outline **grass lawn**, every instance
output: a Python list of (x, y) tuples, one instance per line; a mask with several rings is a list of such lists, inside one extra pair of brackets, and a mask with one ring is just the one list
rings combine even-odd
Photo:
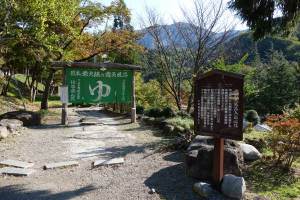
[[(276, 167), (269, 156), (268, 159), (264, 159), (251, 163), (248, 167), (244, 177), (247, 182), (247, 190), (258, 194), (263, 195), (272, 200), (281, 200), (287, 199), (285, 200), (299, 199), (300, 189), (299, 168), (294, 169), (290, 171), (288, 171), (277, 166)], [(299, 159), (298, 162), (299, 165)]]
[[(2, 96), (0, 96), (0, 114), (13, 110), (24, 109), (21, 98), (20, 98), (18, 89), (16, 84), (14, 80), (11, 80), (8, 91), (6, 97)], [(26, 76), (22, 74), (16, 74), (15, 76), (18, 83), (18, 87), (20, 88), (26, 107), (27, 110), (36, 111), (38, 111), (40, 108), (42, 98), (42, 94), (38, 93), (34, 102), (30, 102), (29, 97), (29, 90), (26, 85), (25, 87), (25, 82)], [(61, 104), (59, 95), (52, 95), (51, 97), (50, 95), (48, 102), (49, 108), (54, 108), (61, 107)], [(44, 90), (44, 85), (40, 83), (38, 84), (38, 88), (39, 92)], [(0, 78), (0, 84), (4, 84), (4, 80)], [(49, 113), (44, 113), (40, 113), (44, 115), (51, 114)]]
[[(26, 75), (22, 74), (17, 74), (15, 75), (16, 79), (17, 80), (22, 83), (24, 84), (26, 79)], [(44, 87), (45, 88), (43, 84), (39, 83), (38, 84), (38, 90), (43, 91), (44, 91)], [(29, 77), (29, 81), (31, 82), (31, 77)]]

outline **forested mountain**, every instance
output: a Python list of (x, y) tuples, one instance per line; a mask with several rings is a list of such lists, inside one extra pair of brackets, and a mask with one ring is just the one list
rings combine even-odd
[[(220, 46), (214, 49), (204, 60), (201, 64), (205, 67), (214, 67), (229, 71), (231, 70), (248, 75), (245, 81), (245, 88), (244, 105), (246, 110), (254, 109), (261, 115), (265, 115), (269, 113), (281, 113), (285, 106), (293, 106), (295, 102), (299, 102), (300, 98), (299, 88), (300, 82), (299, 83), (300, 71), (299, 67), (300, 57), (300, 29), (290, 38), (272, 37), (267, 37), (257, 42), (253, 41), (252, 32), (248, 31), (232, 31)], [(181, 36), (179, 27), (188, 32), (189, 24), (182, 23), (163, 26), (155, 24), (154, 29), (147, 28), (148, 32), (138, 42), (146, 47), (148, 50), (144, 57), (149, 67), (144, 74), (145, 81), (154, 77), (159, 80), (161, 71), (161, 63), (168, 63), (167, 68), (175, 74), (174, 80), (178, 80), (179, 76), (183, 82), (191, 79), (193, 60), (193, 56), (189, 54), (183, 54), (187, 48), (189, 52), (197, 51), (197, 42), (200, 36), (191, 35), (185, 40)], [(223, 33), (214, 33), (208, 37), (208, 42), (199, 46), (209, 45), (213, 44), (214, 40), (221, 37)], [(165, 51), (166, 60), (159, 60), (161, 51)], [(180, 76), (175, 73), (180, 72), (180, 66), (184, 67), (184, 73)], [(184, 62), (175, 62), (181, 59), (185, 59)], [(184, 41), (191, 42), (188, 47)], [(202, 48), (201, 53), (206, 52)], [(183, 88), (188, 92), (190, 90)]]
[(288, 61), (293, 62), (300, 62), (300, 40), (299, 42), (300, 36), (300, 31), (295, 32), (295, 37), (291, 38), (267, 37), (257, 42), (253, 41), (251, 32), (242, 33), (227, 42), (224, 49), (224, 56), (227, 63), (232, 64), (238, 62), (245, 54), (249, 55), (245, 62), (246, 64), (250, 64), (255, 60), (255, 56), (259, 55), (260, 61), (265, 62), (269, 60), (269, 56), (271, 51), (278, 51), (282, 52), (284, 56)]
[[(293, 62), (300, 62), (300, 26), (292, 38), (268, 37), (257, 42), (254, 42), (252, 38), (252, 33), (248, 31), (249, 32), (238, 30), (233, 30), (228, 42), (224, 46), (224, 57), (227, 64), (233, 64), (239, 62), (242, 57), (246, 54), (249, 54), (245, 62), (247, 64), (251, 64), (256, 56), (254, 55), (259, 55), (261, 62), (268, 61), (269, 55), (271, 50), (281, 51), (286, 59)], [(139, 41), (139, 43), (148, 49), (154, 49), (154, 42), (152, 37), (147, 32)], [(167, 28), (172, 35), (172, 37), (177, 39), (184, 48), (185, 45), (183, 39), (177, 34), (175, 24), (166, 25)], [(163, 30), (160, 35), (164, 43), (169, 43), (168, 37)], [(219, 34), (223, 33), (216, 33), (217, 38)], [(139, 30), (139, 32), (143, 32), (145, 30)], [(180, 22), (182, 25), (186, 25), (184, 23)], [(192, 38), (196, 36), (190, 37)]]
[[(169, 24), (171, 25), (166, 25), (166, 29), (168, 29), (168, 32), (172, 34), (172, 38), (177, 40), (182, 46), (183, 48), (185, 45), (185, 43), (181, 36), (178, 33), (176, 29), (176, 24)], [(153, 49), (154, 47), (154, 43), (153, 39), (150, 35), (150, 33), (146, 33), (139, 41), (139, 43), (148, 49)], [(170, 42), (166, 33), (166, 31), (163, 31), (161, 25), (159, 25), (160, 32), (160, 36), (162, 40), (162, 42), (166, 43), (170, 43)], [(239, 35), (241, 33), (246, 31), (237, 30), (233, 30), (229, 38), (230, 39), (231, 39)], [(186, 23), (180, 22), (176, 23), (181, 25), (180, 26), (184, 28), (188, 28), (188, 24)], [(223, 34), (221, 33), (215, 33), (215, 38)], [(145, 29), (137, 31), (140, 33), (145, 32), (146, 32)], [(196, 41), (196, 36), (191, 36), (191, 38), (195, 38)]]

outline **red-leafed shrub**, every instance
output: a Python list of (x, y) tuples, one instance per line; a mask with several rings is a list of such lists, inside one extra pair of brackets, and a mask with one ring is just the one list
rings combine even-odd
[(287, 118), (281, 115), (271, 115), (267, 117), (267, 124), (273, 128), (272, 133), (270, 137), (269, 145), (273, 152), (274, 159), (277, 159), (277, 162), (290, 169), (293, 163), (300, 154), (300, 121), (296, 118)]

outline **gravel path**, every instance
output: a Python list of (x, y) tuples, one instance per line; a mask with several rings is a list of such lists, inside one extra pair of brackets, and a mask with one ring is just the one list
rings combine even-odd
[[(112, 118), (100, 113), (94, 108), (71, 109), (70, 116), (70, 127), (63, 127), (58, 124), (60, 119), (49, 120), (47, 125), (26, 129), (22, 135), (0, 141), (0, 160), (11, 159), (36, 163), (33, 167), (36, 171), (31, 175), (27, 177), (0, 176), (0, 200), (23, 200), (48, 199), (54, 200), (77, 199), (106, 200), (155, 199), (176, 199), (185, 200), (201, 199), (192, 190), (192, 186), (197, 180), (185, 176), (183, 157), (183, 152), (157, 152), (157, 146), (164, 139), (156, 135), (156, 131), (138, 124), (130, 125), (130, 120), (119, 117)], [(96, 160), (117, 157), (125, 157), (124, 165), (95, 168), (91, 168), (92, 161)], [(46, 163), (67, 161), (76, 160), (81, 164), (77, 167), (51, 170), (41, 169)], [(85, 126), (81, 126), (80, 119), (84, 118)], [(154, 195), (150, 192), (152, 188), (156, 191)]]

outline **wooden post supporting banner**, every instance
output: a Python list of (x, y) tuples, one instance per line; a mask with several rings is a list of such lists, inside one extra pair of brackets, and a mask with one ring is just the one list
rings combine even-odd
[(131, 123), (136, 123), (136, 109), (135, 94), (135, 72), (133, 69), (132, 74), (132, 81), (131, 96)]
[[(67, 125), (68, 123), (68, 105), (65, 101), (62, 105), (62, 111), (61, 124), (63, 125)], [(63, 84), (65, 87), (66, 83), (66, 71), (64, 66), (63, 73)], [(66, 95), (68, 95), (67, 93)]]
[(224, 172), (223, 173), (224, 157), (224, 138), (216, 138), (215, 136), (214, 141), (214, 148), (213, 171), (213, 181), (219, 190), (220, 189), (220, 185), (223, 178)]

